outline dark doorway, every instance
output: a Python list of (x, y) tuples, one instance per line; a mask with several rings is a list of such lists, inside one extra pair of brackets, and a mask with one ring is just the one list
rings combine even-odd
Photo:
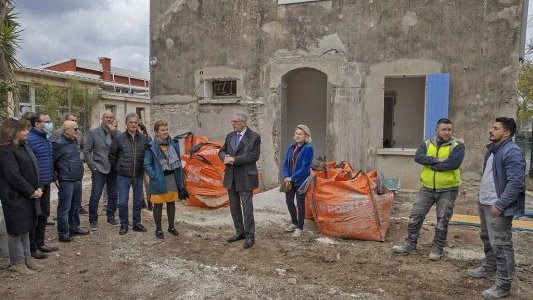
[(326, 142), (327, 118), (327, 75), (317, 70), (308, 68), (302, 68), (290, 72), (283, 77), (281, 87), (281, 113), (282, 117), (281, 126), (281, 153), (280, 160), (282, 161), (285, 156), (288, 145), (294, 142), (293, 138), (295, 129), (298, 124), (303, 124), (308, 126), (312, 133), (314, 152), (314, 161), (327, 161), (326, 155), (327, 151)]

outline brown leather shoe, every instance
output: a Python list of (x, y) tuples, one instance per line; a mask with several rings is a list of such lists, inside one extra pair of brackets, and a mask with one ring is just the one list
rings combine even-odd
[(40, 251), (36, 249), (37, 250), (31, 251), (31, 257), (35, 258), (36, 259), (44, 259), (48, 258), (48, 256), (47, 254)]
[(255, 241), (254, 238), (246, 238), (245, 242), (243, 246), (244, 249), (247, 249), (253, 246)]
[(10, 268), (11, 270), (23, 275), (28, 275), (35, 274), (35, 272), (27, 268), (27, 267), (25, 263), (20, 263), (12, 265), (11, 266)]
[(33, 259), (31, 257), (27, 257), (25, 260), (25, 263), (28, 269), (29, 268), (31, 270), (37, 271), (41, 271), (45, 268), (43, 266), (38, 263)]
[(58, 250), (60, 248), (53, 246), (43, 245), (37, 248), (39, 249), (39, 250), (44, 253), (48, 253), (53, 252)]
[(231, 243), (241, 240), (245, 239), (245, 236), (243, 235), (238, 235), (236, 234), (232, 236), (227, 239), (227, 243)]

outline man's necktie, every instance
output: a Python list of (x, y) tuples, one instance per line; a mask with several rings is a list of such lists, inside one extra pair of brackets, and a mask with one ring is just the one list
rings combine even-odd
[(237, 133), (235, 147), (235, 149), (237, 149), (241, 139), (241, 133)]

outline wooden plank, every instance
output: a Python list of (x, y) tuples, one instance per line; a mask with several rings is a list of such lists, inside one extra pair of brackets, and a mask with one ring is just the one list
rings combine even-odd
[[(480, 226), (480, 220), (479, 216), (453, 214), (451, 220), (451, 224), (463, 225)], [(513, 220), (513, 230), (519, 230), (532, 231), (533, 233), (533, 221), (523, 220)]]

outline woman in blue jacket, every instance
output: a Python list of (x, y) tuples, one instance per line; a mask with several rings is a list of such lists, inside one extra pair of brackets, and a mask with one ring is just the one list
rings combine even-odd
[[(282, 167), (282, 174), (284, 178), (284, 183), (288, 182), (292, 182), (292, 189), (286, 193), (286, 201), (289, 212), (291, 216), (291, 224), (284, 230), (287, 232), (293, 232), (293, 237), (299, 237), (303, 230), (305, 214), (305, 194), (297, 193), (298, 188), (301, 186), (310, 174), (311, 164), (313, 160), (314, 151), (312, 145), (311, 131), (305, 124), (296, 126), (294, 137), (295, 143), (289, 146)], [(294, 199), (295, 195), (298, 209), (295, 208)]]
[(153, 214), (156, 225), (156, 237), (160, 239), (164, 238), (162, 227), (162, 213), (163, 203), (167, 203), (168, 232), (174, 235), (178, 235), (178, 231), (174, 228), (175, 210), (175, 202), (178, 198), (182, 200), (189, 196), (184, 186), (179, 146), (174, 140), (169, 137), (168, 130), (168, 122), (159, 119), (154, 125), (155, 138), (149, 144), (149, 149), (145, 152), (144, 163), (145, 172), (150, 178), (149, 187), (149, 191), (151, 195), (151, 201), (153, 204)]

